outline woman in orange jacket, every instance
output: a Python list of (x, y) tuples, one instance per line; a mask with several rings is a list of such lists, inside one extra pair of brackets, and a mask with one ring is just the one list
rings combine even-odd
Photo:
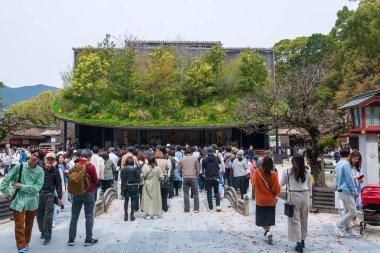
[(279, 194), (281, 190), (280, 186), (277, 172), (273, 171), (274, 166), (272, 158), (268, 156), (264, 156), (263, 160), (260, 168), (256, 169), (253, 175), (253, 185), (255, 189), (256, 207), (256, 225), (262, 227), (265, 231), (264, 235), (265, 241), (272, 245), (273, 240), (273, 236), (270, 231), (271, 227), (275, 225), (275, 213), (276, 199)]

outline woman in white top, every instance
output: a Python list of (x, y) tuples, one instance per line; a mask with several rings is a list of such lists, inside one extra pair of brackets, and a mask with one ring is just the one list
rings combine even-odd
[(362, 157), (359, 151), (353, 151), (349, 160), (350, 164), (352, 168), (351, 171), (354, 182), (358, 192), (358, 196), (356, 199), (356, 205), (357, 209), (361, 209), (362, 204), (361, 201), (361, 185), (364, 179), (361, 166), (362, 164)]
[(309, 194), (311, 194), (311, 177), (310, 172), (306, 170), (304, 157), (298, 153), (293, 156), (292, 161), (292, 168), (289, 170), (285, 170), (280, 180), (280, 185), (284, 187), (287, 183), (288, 193), (288, 201), (294, 205), (294, 214), (292, 218), (288, 217), (288, 240), (297, 243), (296, 250), (298, 252), (302, 252), (305, 245), (304, 241), (307, 236), (307, 229), (309, 205)]

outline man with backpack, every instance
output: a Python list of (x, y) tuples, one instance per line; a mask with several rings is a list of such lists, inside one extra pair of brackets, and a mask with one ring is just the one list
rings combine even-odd
[[(36, 149), (31, 152), (30, 159), (26, 162), (17, 165), (9, 172), (0, 185), (0, 190), (4, 195), (7, 198), (11, 201), (10, 208), (12, 210), (15, 224), (15, 234), (17, 247), (19, 253), (24, 253), (28, 251), (30, 241), (31, 237), (34, 219), (36, 215), (39, 203), (39, 193), (44, 183), (44, 172), (42, 168), (36, 164), (43, 159), (43, 151)], [(12, 194), (9, 191), (10, 183), (13, 183)]]
[(86, 238), (83, 246), (89, 246), (97, 243), (99, 239), (94, 239), (92, 233), (94, 221), (95, 189), (95, 187), (99, 182), (96, 171), (95, 166), (90, 163), (92, 153), (90, 149), (86, 149), (81, 152), (81, 159), (69, 170), (68, 190), (73, 196), (73, 200), (69, 233), (69, 237), (68, 246), (74, 246), (74, 241), (76, 236), (77, 224), (82, 206), (84, 205), (84, 209), (86, 221)]
[(214, 155), (214, 150), (212, 147), (208, 147), (207, 150), (207, 157), (203, 158), (202, 161), (202, 169), (205, 176), (206, 187), (207, 195), (207, 199), (209, 207), (209, 212), (214, 212), (212, 198), (212, 188), (214, 191), (216, 202), (216, 211), (219, 212), (221, 211), (220, 205), (219, 184), (219, 172), (220, 168), (219, 166), (221, 162), (219, 158), (218, 157)]

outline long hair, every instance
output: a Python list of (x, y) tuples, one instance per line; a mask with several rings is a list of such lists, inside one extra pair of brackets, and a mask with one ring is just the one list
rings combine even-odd
[(306, 181), (306, 177), (305, 160), (302, 154), (296, 153), (292, 158), (292, 167), (291, 172), (292, 174), (295, 178), (297, 182), (299, 182), (300, 178), (302, 183)]
[[(355, 168), (359, 173), (361, 169), (362, 160), (362, 157), (360, 153), (361, 152), (355, 151), (354, 150), (351, 154), (351, 156), (349, 160), (350, 165)], [(355, 165), (352, 160), (355, 157), (359, 157), (359, 159), (357, 163)]]
[(263, 159), (261, 166), (263, 169), (264, 174), (266, 177), (270, 177), (271, 171), (273, 170), (274, 164), (272, 158), (269, 156), (265, 156)]

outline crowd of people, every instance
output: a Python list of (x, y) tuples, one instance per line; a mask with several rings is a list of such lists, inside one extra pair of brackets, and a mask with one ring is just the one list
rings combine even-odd
[[(263, 239), (271, 245), (274, 238), (271, 228), (275, 225), (275, 212), (277, 199), (282, 187), (286, 187), (287, 199), (294, 207), (293, 215), (288, 218), (288, 239), (296, 244), (295, 251), (303, 252), (307, 235), (307, 223), (311, 190), (311, 174), (303, 155), (296, 153), (291, 158), (292, 167), (279, 176), (273, 162), (273, 152), (266, 150), (260, 160), (251, 145), (247, 150), (231, 147), (222, 148), (212, 145), (208, 147), (172, 146), (146, 146), (121, 148), (110, 148), (106, 150), (95, 146), (90, 149), (48, 152), (36, 149), (26, 153), (25, 159), (12, 147), (11, 152), (18, 163), (12, 166), (12, 161), (0, 188), (5, 197), (10, 198), (15, 226), (15, 233), (18, 252), (24, 252), (28, 250), (34, 218), (37, 217), (38, 226), (44, 246), (50, 243), (57, 212), (63, 210), (67, 203), (71, 203), (71, 217), (68, 240), (68, 246), (74, 246), (78, 219), (83, 205), (84, 206), (86, 234), (84, 246), (91, 246), (99, 241), (93, 237), (94, 207), (96, 199), (109, 188), (119, 185), (121, 195), (124, 196), (124, 221), (134, 221), (136, 212), (140, 210), (146, 220), (161, 218), (169, 209), (168, 199), (177, 197), (182, 189), (184, 202), (184, 213), (190, 212), (190, 195), (194, 202), (193, 213), (200, 213), (199, 192), (206, 191), (209, 213), (222, 211), (220, 203), (224, 196), (224, 184), (234, 187), (240, 194), (241, 199), (247, 198), (248, 188), (252, 185), (252, 198), (256, 200), (256, 225), (263, 228)], [(340, 153), (342, 158), (337, 165), (337, 178), (338, 194), (343, 208), (342, 217), (335, 227), (338, 236), (357, 236), (348, 224), (356, 215), (355, 205), (361, 205), (358, 197), (355, 204), (353, 196), (357, 196), (360, 191), (360, 182), (361, 158), (360, 153), (342, 149)], [(85, 172), (85, 181), (80, 183), (84, 185), (80, 191), (73, 186), (78, 178), (82, 179), (80, 172)], [(348, 167), (351, 180), (347, 179)]]

